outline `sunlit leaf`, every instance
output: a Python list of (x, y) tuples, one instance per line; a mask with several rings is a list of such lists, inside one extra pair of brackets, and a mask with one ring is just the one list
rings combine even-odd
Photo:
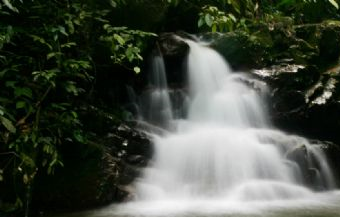
[(60, 55), (63, 53), (59, 52), (51, 52), (53, 53), (48, 53), (46, 57), (47, 59), (48, 60), (52, 58), (53, 57), (58, 56), (56, 55)]
[(10, 120), (2, 116), (0, 116), (0, 121), (5, 128), (10, 132), (12, 133), (16, 133), (16, 129), (13, 124)]
[(58, 26), (58, 28), (59, 32), (66, 36), (68, 36), (68, 34), (66, 32), (65, 27), (61, 26)]
[(19, 12), (17, 8), (13, 6), (11, 2), (8, 0), (2, 0), (3, 4), (11, 10), (15, 12)]
[(205, 16), (205, 20), (206, 24), (210, 27), (212, 26), (213, 20), (212, 16), (210, 14), (206, 14)]
[(339, 5), (338, 4), (335, 0), (328, 0), (330, 4), (331, 3), (336, 9), (339, 9)]
[(70, 42), (68, 43), (63, 44), (62, 43), (61, 48), (72, 48), (70, 47), (75, 46), (78, 45), (74, 42)]
[(140, 68), (136, 66), (135, 68), (134, 66), (134, 70), (136, 74), (140, 73), (141, 69)]
[(201, 17), (198, 21), (198, 27), (199, 27), (203, 26), (204, 22), (203, 18)]
[(120, 45), (124, 45), (125, 44), (125, 40), (119, 35), (118, 34), (114, 34), (114, 38), (117, 40)]
[(228, 15), (233, 21), (234, 22), (238, 21), (237, 20), (235, 16), (233, 14), (229, 13)]

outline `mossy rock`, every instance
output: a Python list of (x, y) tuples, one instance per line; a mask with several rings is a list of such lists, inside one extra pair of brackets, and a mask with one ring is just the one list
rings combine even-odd
[(254, 43), (250, 40), (252, 39), (246, 32), (240, 31), (234, 31), (236, 32), (220, 33), (205, 33), (200, 36), (204, 41), (211, 42), (209, 46), (217, 51), (228, 61), (232, 68), (237, 69), (253, 68), (256, 67), (263, 66), (265, 61), (266, 56), (267, 48), (258, 43)]
[(297, 37), (304, 40), (310, 45), (318, 48), (318, 64), (323, 66), (329, 64), (335, 63), (339, 59), (340, 53), (340, 21), (328, 20), (318, 24), (313, 24), (299, 25), (294, 27)]

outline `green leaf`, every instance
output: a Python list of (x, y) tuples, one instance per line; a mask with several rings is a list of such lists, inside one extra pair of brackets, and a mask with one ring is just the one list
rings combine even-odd
[(60, 52), (50, 52), (52, 53), (48, 53), (47, 56), (47, 60), (51, 59), (51, 58), (56, 56), (59, 55), (63, 54)]
[(32, 159), (33, 158), (23, 153), (21, 153), (21, 158), (27, 169), (27, 167), (29, 167), (33, 169), (35, 168), (35, 161)]
[(14, 91), (14, 94), (16, 97), (21, 96), (25, 96), (29, 98), (32, 98), (32, 90), (29, 88), (22, 88), (16, 87)]
[(65, 27), (61, 26), (58, 26), (58, 28), (59, 32), (66, 36), (68, 36), (68, 34), (66, 32)]
[(17, 8), (13, 6), (9, 0), (2, 0), (3, 4), (11, 10), (15, 12), (19, 12)]
[(212, 26), (213, 20), (212, 16), (210, 14), (206, 14), (205, 16), (205, 20), (206, 24), (210, 27)]
[(126, 57), (128, 58), (129, 62), (132, 62), (135, 57), (134, 52), (134, 47), (128, 47), (125, 52)]
[(16, 104), (16, 109), (24, 108), (26, 104), (26, 102), (24, 101), (18, 101)]
[(134, 70), (136, 74), (140, 73), (141, 69), (140, 68), (136, 66), (135, 68), (134, 66)]
[(67, 81), (69, 82), (65, 82), (65, 86), (64, 86), (66, 91), (69, 93), (73, 93), (73, 95), (77, 96), (78, 94), (78, 88), (76, 87), (76, 83), (72, 81)]
[(73, 136), (76, 140), (77, 141), (81, 143), (85, 143), (86, 140), (85, 139), (83, 135), (83, 132), (81, 130), (77, 130), (73, 132)]
[(124, 45), (125, 44), (125, 40), (119, 35), (118, 34), (114, 34), (114, 39), (116, 39), (120, 45)]
[(16, 129), (13, 124), (10, 120), (2, 116), (0, 116), (0, 120), (2, 124), (8, 131), (12, 133), (16, 133)]
[(46, 45), (51, 51), (53, 49), (51, 45), (45, 41), (45, 39), (39, 36), (35, 35), (30, 35), (30, 38), (31, 36), (33, 40), (36, 41), (40, 42), (41, 44)]
[(229, 13), (228, 15), (233, 21), (234, 22), (236, 23), (237, 19), (236, 18), (233, 14)]
[(198, 21), (198, 27), (201, 28), (199, 27), (203, 26), (204, 22), (204, 20), (202, 16)]
[(240, 5), (240, 1), (236, 0), (228, 0), (228, 4), (231, 4), (234, 10), (239, 14), (241, 13), (240, 7), (241, 9)]
[(11, 68), (6, 68), (1, 71), (0, 72), (0, 78), (4, 76), (8, 71), (11, 71)]
[(110, 5), (114, 8), (117, 7), (117, 3), (115, 1), (111, 0), (109, 1)]
[(68, 43), (63, 44), (62, 43), (61, 48), (69, 48), (73, 46), (74, 46), (78, 45), (74, 42), (70, 42)]
[(330, 4), (331, 4), (337, 9), (339, 9), (339, 7), (338, 3), (334, 0), (328, 0)]
[(5, 86), (7, 87), (16, 88), (15, 84), (18, 82), (15, 81), (6, 81)]

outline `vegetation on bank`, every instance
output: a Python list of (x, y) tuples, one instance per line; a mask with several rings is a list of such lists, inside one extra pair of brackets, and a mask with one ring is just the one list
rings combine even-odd
[[(52, 176), (55, 169), (64, 167), (63, 158), (69, 146), (80, 146), (85, 153), (89, 145), (88, 121), (80, 115), (90, 105), (96, 105), (107, 111), (115, 114), (117, 120), (124, 119), (117, 90), (123, 92), (124, 85), (133, 80), (141, 79), (139, 74), (144, 67), (143, 59), (159, 32), (180, 29), (193, 33), (204, 32), (228, 32), (235, 31), (247, 36), (252, 44), (267, 47), (272, 45), (272, 40), (268, 38), (268, 33), (276, 29), (282, 30), (280, 34), (291, 35), (293, 26), (320, 23), (326, 20), (338, 24), (340, 16), (338, 0), (282, 0), (278, 1), (266, 0), (155, 0), (107, 0), (103, 1), (93, 0), (1, 0), (0, 5), (0, 159), (0, 193), (0, 213), (18, 212), (28, 214), (34, 181), (39, 174), (46, 173)], [(266, 54), (275, 59), (275, 49)], [(314, 44), (303, 44), (308, 48), (313, 48)], [(112, 96), (108, 96), (107, 89), (112, 90)], [(108, 77), (117, 81), (107, 81)]]

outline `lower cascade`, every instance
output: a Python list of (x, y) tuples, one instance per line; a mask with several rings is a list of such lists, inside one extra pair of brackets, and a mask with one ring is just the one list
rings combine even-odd
[(181, 210), (185, 205), (192, 204), (197, 201), (196, 208), (206, 206), (211, 208), (218, 204), (227, 209), (228, 204), (256, 202), (294, 201), (313, 198), (325, 191), (335, 189), (335, 182), (330, 168), (320, 147), (310, 144), (308, 140), (302, 137), (287, 134), (272, 128), (270, 122), (266, 117), (265, 100), (261, 93), (247, 84), (250, 78), (243, 73), (233, 72), (221, 56), (213, 50), (203, 45), (192, 41), (186, 41), (190, 47), (187, 59), (187, 70), (188, 88), (181, 98), (181, 104), (174, 103), (173, 90), (169, 90), (166, 83), (165, 69), (163, 59), (158, 55), (155, 59), (156, 66), (152, 70), (153, 88), (144, 94), (142, 102), (150, 115), (144, 115), (143, 120), (163, 128), (166, 132), (154, 134), (154, 142), (155, 150), (154, 157), (135, 184), (136, 191), (135, 202), (130, 203), (130, 211), (137, 207), (131, 204), (149, 203), (159, 208), (161, 212), (165, 212), (167, 205), (172, 204), (174, 210)]

